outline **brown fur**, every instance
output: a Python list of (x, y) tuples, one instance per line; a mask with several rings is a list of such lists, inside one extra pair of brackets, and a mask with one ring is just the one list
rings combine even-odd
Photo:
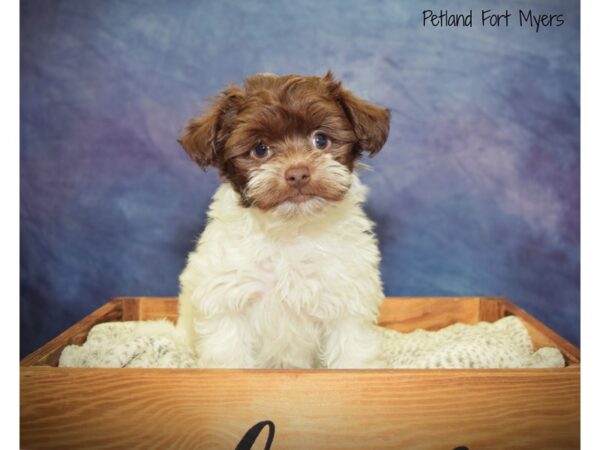
[[(390, 114), (389, 110), (380, 108), (356, 97), (346, 89), (329, 72), (323, 77), (290, 75), (281, 77), (265, 74), (257, 74), (246, 79), (243, 88), (231, 85), (221, 93), (203, 115), (194, 119), (187, 125), (179, 142), (192, 159), (202, 167), (215, 166), (220, 170), (221, 175), (230, 181), (246, 206), (253, 204), (264, 209), (272, 207), (294, 195), (315, 195), (330, 201), (340, 200), (346, 190), (327, 181), (327, 174), (312, 176), (309, 184), (299, 192), (286, 186), (284, 174), (286, 168), (299, 164), (307, 166), (312, 174), (319, 175), (319, 165), (325, 164), (324, 152), (331, 154), (332, 158), (352, 171), (363, 150), (373, 155), (383, 147), (388, 135)], [(259, 198), (248, 198), (247, 185), (252, 174), (261, 169), (265, 163), (274, 168), (274, 179), (269, 181), (273, 189), (263, 191)], [(330, 145), (322, 151), (314, 147), (311, 140), (316, 130), (330, 138)], [(252, 151), (258, 143), (266, 144), (270, 150), (270, 156), (262, 159), (252, 155)]]

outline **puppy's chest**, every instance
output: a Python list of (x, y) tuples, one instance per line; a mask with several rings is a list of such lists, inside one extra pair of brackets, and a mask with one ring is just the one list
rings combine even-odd
[(298, 296), (302, 297), (311, 294), (318, 295), (333, 288), (336, 279), (335, 274), (342, 270), (344, 264), (343, 259), (335, 251), (335, 247), (340, 247), (331, 241), (327, 243), (300, 238), (274, 243), (264, 243), (262, 249), (255, 261), (253, 271), (255, 276), (260, 283), (262, 295), (283, 299)]

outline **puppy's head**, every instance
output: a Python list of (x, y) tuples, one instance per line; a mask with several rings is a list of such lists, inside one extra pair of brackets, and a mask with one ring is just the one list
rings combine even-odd
[(330, 203), (342, 200), (351, 185), (355, 163), (363, 151), (373, 155), (381, 149), (387, 139), (390, 115), (389, 110), (383, 109), (356, 97), (348, 91), (328, 72), (324, 77), (288, 75), (258, 74), (248, 78), (242, 88), (231, 86), (222, 91), (205, 113), (189, 123), (179, 141), (189, 156), (203, 168), (215, 166), (241, 196), (243, 205), (289, 214), (319, 210)]

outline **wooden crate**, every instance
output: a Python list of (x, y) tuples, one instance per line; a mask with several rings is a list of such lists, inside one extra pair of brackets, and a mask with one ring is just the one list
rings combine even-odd
[[(457, 322), (493, 321), (508, 315), (517, 315), (525, 322), (536, 348), (549, 345), (561, 349), (568, 366), (560, 369), (376, 370), (83, 369), (55, 367), (64, 345), (83, 343), (91, 326), (105, 321), (177, 319), (177, 299), (137, 297), (112, 300), (21, 361), (21, 448), (73, 448), (180, 448), (233, 449), (247, 430), (259, 421), (270, 420), (277, 426), (272, 449), (454, 449), (461, 446), (471, 449), (577, 449), (580, 441), (580, 365), (578, 349), (522, 310), (503, 298), (388, 298), (381, 307), (380, 325), (400, 331), (408, 331), (420, 328), (435, 330)], [(265, 448), (263, 432), (253, 449)]]

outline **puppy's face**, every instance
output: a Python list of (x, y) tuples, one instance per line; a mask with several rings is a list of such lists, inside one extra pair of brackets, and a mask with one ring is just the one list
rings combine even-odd
[(188, 154), (203, 168), (215, 165), (240, 195), (244, 206), (252, 206), (289, 215), (297, 213), (318, 211), (328, 204), (342, 199), (350, 187), (355, 163), (363, 150), (373, 154), (379, 151), (386, 141), (389, 128), (389, 111), (356, 98), (328, 73), (325, 77), (281, 76), (258, 74), (247, 79), (242, 89), (232, 85), (225, 89), (204, 114), (189, 123), (179, 141)]

